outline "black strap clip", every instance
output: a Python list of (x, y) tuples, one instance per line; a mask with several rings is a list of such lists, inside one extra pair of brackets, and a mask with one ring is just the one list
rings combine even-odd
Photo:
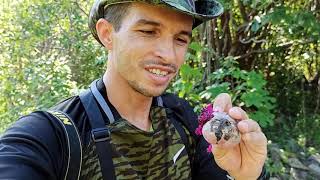
[(105, 127), (106, 128), (96, 128), (91, 131), (91, 135), (94, 142), (110, 141), (111, 140), (110, 133), (109, 129)]

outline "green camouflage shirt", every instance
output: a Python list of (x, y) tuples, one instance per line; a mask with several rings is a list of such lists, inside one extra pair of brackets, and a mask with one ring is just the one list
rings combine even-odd
[[(112, 157), (115, 169), (117, 179), (126, 179), (130, 180), (137, 179), (148, 179), (152, 180), (157, 179), (183, 180), (187, 179), (191, 179), (190, 163), (188, 157), (185, 147), (179, 135), (174, 126), (168, 119), (166, 113), (165, 108), (161, 107), (152, 107), (150, 114), (153, 131), (143, 131), (134, 126), (124, 119), (120, 119), (111, 125), (109, 126), (111, 133), (111, 143), (113, 147), (113, 152)], [(84, 148), (84, 154), (80, 179), (86, 179), (95, 180), (102, 179), (98, 157), (95, 151), (95, 147), (93, 143), (89, 143), (89, 145)]]

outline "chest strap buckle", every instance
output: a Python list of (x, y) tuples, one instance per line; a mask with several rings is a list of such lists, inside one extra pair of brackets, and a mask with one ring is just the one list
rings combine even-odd
[(110, 141), (111, 139), (110, 132), (108, 128), (96, 128), (92, 130), (91, 133), (92, 138), (94, 142)]

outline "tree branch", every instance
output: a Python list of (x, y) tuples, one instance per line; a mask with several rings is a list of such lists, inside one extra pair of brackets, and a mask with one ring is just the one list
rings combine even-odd
[(244, 6), (241, 0), (238, 0), (239, 7), (242, 18), (244, 21), (245, 22), (249, 22), (249, 18), (248, 17)]
[(88, 17), (89, 17), (89, 13), (88, 15), (85, 10), (79, 5), (78, 1), (73, 1), (73, 3), (77, 5), (77, 6), (80, 10), (82, 12)]
[(230, 35), (229, 22), (230, 18), (229, 17), (229, 13), (225, 13), (225, 21), (223, 27), (224, 38), (223, 43), (222, 53), (225, 55), (227, 55), (229, 42), (230, 38), (229, 39)]
[[(271, 48), (263, 50), (254, 50), (242, 55), (234, 57), (236, 58), (234, 59), (243, 59), (250, 56), (254, 54), (259, 54), (271, 52), (277, 49), (287, 49), (291, 47), (295, 43), (297, 43), (297, 41), (293, 42), (290, 42), (282, 44), (276, 47)], [(298, 44), (306, 44), (311, 43), (316, 41), (314, 40), (306, 40), (308, 41), (298, 42)]]

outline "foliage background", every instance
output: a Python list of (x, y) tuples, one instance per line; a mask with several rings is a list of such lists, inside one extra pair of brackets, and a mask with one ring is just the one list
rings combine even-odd
[[(305, 1), (301, 0), (234, 0), (230, 1), (222, 0), (226, 11), (220, 18), (206, 23), (193, 31), (193, 40), (186, 58), (186, 62), (182, 67), (179, 74), (168, 90), (188, 99), (195, 107), (196, 112), (200, 110), (203, 104), (212, 101), (216, 95), (222, 92), (231, 93), (234, 104), (242, 107), (261, 125), (269, 140), (280, 145), (287, 151), (292, 151), (289, 141), (294, 142), (307, 154), (315, 154), (320, 147), (320, 134), (318, 130), (320, 126), (320, 59), (319, 55), (320, 47), (319, 43), (320, 39), (320, 2), (316, 0)], [(106, 61), (106, 53), (91, 36), (87, 26), (87, 17), (92, 2), (83, 0), (74, 1), (70, 0), (23, 0), (15, 1), (1, 0), (0, 6), (0, 133), (21, 116), (29, 113), (37, 109), (45, 109), (67, 97), (76, 94), (93, 80), (102, 75)], [(275, 168), (273, 163), (269, 162), (268, 168), (273, 173), (281, 173), (281, 168)]]

